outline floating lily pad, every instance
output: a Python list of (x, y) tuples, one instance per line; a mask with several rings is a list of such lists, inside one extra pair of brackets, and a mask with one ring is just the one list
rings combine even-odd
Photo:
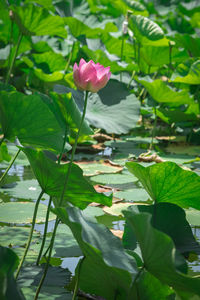
[(109, 186), (119, 186), (123, 184), (134, 183), (132, 182), (137, 181), (137, 178), (128, 174), (123, 174), (123, 173), (121, 174), (107, 174), (97, 175), (90, 178), (92, 182), (103, 184)]
[(55, 251), (54, 256), (59, 257), (74, 257), (81, 256), (82, 254), (81, 250), (69, 227), (64, 224), (60, 224), (57, 231), (55, 239), (54, 248)]
[[(31, 264), (35, 264), (36, 261), (38, 256), (38, 251), (35, 251), (35, 250), (31, 248), (33, 246), (30, 246), (30, 247), (26, 256), (26, 258), (23, 265), (24, 267)], [(20, 247), (18, 248), (13, 248), (13, 250), (18, 256), (20, 260), (21, 260), (24, 254), (25, 248)]]
[(99, 207), (89, 206), (87, 208), (82, 211), (83, 216), (88, 220), (92, 221), (96, 221), (96, 217), (99, 217), (104, 215), (104, 213), (103, 209)]
[[(1, 188), (0, 191), (1, 192), (5, 193), (15, 198), (24, 199), (28, 199), (37, 200), (38, 197), (41, 192), (41, 188), (37, 180), (31, 179), (33, 180), (27, 180), (16, 182), (16, 185), (13, 187), (6, 188)], [(47, 194), (43, 194), (43, 195), (42, 199), (46, 199), (45, 200), (49, 199), (49, 197)]]
[(136, 188), (134, 189), (129, 189), (124, 191), (120, 191), (114, 192), (114, 197), (115, 197), (128, 201), (134, 202), (147, 201), (149, 199), (149, 195), (148, 194), (144, 189), (140, 188)]
[(194, 160), (196, 156), (192, 155), (180, 154), (164, 153), (166, 154), (161, 153), (161, 154), (158, 155), (165, 161), (168, 161), (173, 162), (179, 164), (185, 164), (191, 161), (192, 160)]
[[(24, 227), (13, 227), (3, 226), (5, 227), (0, 227), (0, 244), (7, 247), (20, 246), (24, 247), (29, 236), (30, 228)], [(32, 238), (32, 242), (34, 242), (39, 239), (40, 235), (38, 232), (34, 231), (33, 234)]]
[(185, 210), (186, 214), (186, 218), (189, 223), (194, 226), (200, 226), (200, 211), (193, 209), (189, 208), (191, 209), (187, 209)]
[(104, 207), (103, 209), (106, 213), (116, 216), (123, 216), (123, 215), (122, 211), (128, 208), (130, 206), (135, 204), (133, 203), (129, 203), (127, 202), (125, 203), (126, 202), (122, 203), (113, 204), (112, 207), (108, 208), (109, 207)]
[(194, 145), (190, 145), (192, 146), (181, 144), (183, 145), (169, 145), (166, 149), (167, 152), (169, 152), (182, 155), (183, 154), (193, 156), (198, 156), (200, 152), (200, 146)]
[(83, 175), (88, 176), (93, 176), (98, 174), (111, 173), (116, 173), (122, 170), (122, 168), (108, 165), (109, 164), (97, 163), (78, 163), (78, 164), (83, 171)]
[[(0, 222), (6, 223), (17, 224), (27, 224), (32, 222), (33, 213), (35, 205), (35, 203), (27, 202), (9, 202), (7, 203), (0, 203)], [(39, 204), (38, 211), (36, 219), (36, 223), (41, 223), (45, 222), (46, 213), (47, 209), (47, 206), (43, 204)], [(50, 213), (50, 217), (49, 220), (53, 220), (56, 218), (54, 214)]]
[[(69, 284), (71, 277), (71, 273), (67, 269), (63, 269), (59, 267), (52, 267), (50, 266), (41, 291), (40, 294), (40, 299), (46, 299), (50, 300), (61, 299), (71, 300), (72, 298), (71, 293), (67, 291), (64, 287)], [(24, 294), (27, 300), (33, 300), (35, 295), (36, 290), (41, 278), (41, 275), (43, 271), (43, 267), (31, 266), (23, 268), (18, 279), (18, 283), (21, 287)]]
[(109, 141), (105, 142), (105, 145), (111, 147), (117, 152), (119, 152), (124, 154), (127, 156), (130, 154), (137, 156), (146, 151), (144, 149), (140, 149), (138, 144), (148, 144), (146, 139), (143, 142), (142, 138), (137, 140), (131, 140), (133, 139), (126, 141), (128, 140), (123, 140)]

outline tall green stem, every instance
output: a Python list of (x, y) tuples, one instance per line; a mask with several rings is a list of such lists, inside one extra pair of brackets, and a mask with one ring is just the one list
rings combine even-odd
[(15, 155), (11, 162), (4, 173), (1, 177), (0, 180), (0, 184), (2, 182), (5, 177), (12, 166), (15, 161), (21, 150), (20, 148)]
[(73, 43), (71, 51), (69, 55), (69, 57), (64, 70), (64, 73), (65, 75), (69, 67), (72, 57), (74, 49), (74, 43)]
[(12, 72), (13, 67), (18, 53), (19, 48), (23, 35), (21, 32), (19, 34), (17, 43), (15, 51), (10, 64), (8, 70), (6, 77), (5, 83), (8, 84), (9, 82), (10, 76)]
[(168, 76), (169, 79), (170, 75), (170, 69), (174, 69), (172, 67), (172, 53), (173, 43), (172, 45), (171, 41), (169, 41), (169, 61)]
[(63, 189), (59, 203), (59, 206), (62, 206), (62, 204), (64, 196), (67, 186), (68, 181), (71, 171), (73, 161), (75, 152), (77, 147), (78, 140), (83, 123), (85, 117), (87, 105), (88, 96), (89, 92), (87, 90), (85, 96), (84, 107), (83, 112), (80, 124), (78, 132), (76, 136), (75, 142), (73, 146), (72, 151), (71, 157), (67, 174), (65, 180)]
[[(132, 300), (132, 291), (135, 287), (135, 284), (137, 284), (137, 280), (138, 280), (145, 267), (144, 264), (140, 269), (139, 271), (135, 277), (131, 285), (131, 287), (129, 291), (128, 298), (126, 299), (131, 300)], [(137, 289), (137, 286), (136, 287)]]
[(133, 70), (131, 78), (127, 86), (127, 88), (129, 88), (132, 82), (136, 72), (137, 71)]
[[(123, 61), (123, 57), (124, 47), (124, 39), (125, 41), (124, 32), (122, 36), (121, 50), (121, 63)], [(122, 71), (120, 74), (120, 81), (122, 81)]]
[(136, 44), (136, 40), (133, 36), (133, 43), (134, 53), (134, 57), (136, 63), (137, 60), (137, 53)]
[(150, 150), (152, 150), (153, 146), (154, 139), (155, 135), (155, 132), (157, 124), (157, 117), (156, 106), (155, 109), (155, 116), (153, 128), (152, 133), (152, 138), (150, 146)]
[(10, 65), (11, 53), (13, 51), (11, 51), (13, 44), (13, 25), (14, 27), (13, 19), (10, 14), (11, 27), (10, 34), (10, 38), (9, 43), (10, 45), (9, 50), (8, 63), (8, 67)]
[[(42, 242), (38, 257), (36, 263), (36, 265), (38, 265), (41, 258), (44, 247), (45, 244), (47, 231), (48, 227), (48, 223), (50, 211), (50, 209), (52, 201), (52, 197), (50, 197), (49, 200), (46, 216), (45, 223), (44, 231), (43, 236)], [(67, 128), (66, 126), (65, 133), (63, 141), (62, 149), (58, 159), (58, 164), (60, 164), (64, 150), (67, 134)]]
[(40, 265), (39, 264), (42, 254), (45, 244), (47, 231), (48, 227), (48, 223), (49, 219), (50, 209), (52, 201), (52, 196), (51, 198), (50, 196), (49, 201), (46, 214), (45, 225), (43, 235), (43, 237), (39, 253), (37, 258), (36, 265)]
[(57, 227), (59, 223), (59, 219), (57, 217), (56, 220), (52, 236), (51, 240), (49, 253), (45, 267), (43, 275), (41, 279), (35, 295), (34, 300), (38, 299), (39, 294), (44, 281), (45, 280), (49, 265), (50, 261), (53, 248), (53, 246), (56, 234)]
[[(59, 203), (59, 206), (62, 206), (62, 204), (65, 192), (67, 188), (67, 185), (68, 181), (71, 171), (73, 161), (78, 141), (78, 140), (83, 123), (85, 117), (87, 105), (88, 95), (88, 93), (90, 92), (86, 91), (84, 105), (83, 113), (82, 116), (78, 132), (76, 136), (75, 142), (72, 149), (71, 160), (70, 158), (69, 167), (66, 176), (63, 189)], [(57, 216), (56, 221), (54, 227), (50, 244), (49, 254), (47, 259), (47, 263), (46, 263), (43, 275), (41, 279), (38, 287), (36, 293), (34, 300), (37, 300), (42, 286), (46, 276), (48, 269), (51, 257), (52, 252), (57, 228), (59, 223), (59, 219)]]
[(29, 249), (32, 238), (34, 228), (36, 219), (37, 212), (39, 204), (44, 192), (42, 191), (44, 190), (42, 190), (35, 204), (34, 212), (33, 217), (31, 229), (29, 235), (28, 241), (25, 249), (24, 254), (21, 260), (17, 270), (16, 272), (16, 276), (15, 278), (17, 279), (19, 275), (20, 271), (22, 267), (28, 251)]
[(140, 51), (141, 45), (142, 44), (138, 43), (138, 50), (137, 61), (139, 69), (140, 71)]
[(0, 141), (0, 147), (3, 142), (5, 138), (3, 137)]
[(79, 262), (77, 268), (77, 279), (76, 281), (74, 290), (72, 300), (76, 300), (76, 297), (78, 292), (80, 277), (80, 273), (83, 262), (85, 258), (85, 255)]

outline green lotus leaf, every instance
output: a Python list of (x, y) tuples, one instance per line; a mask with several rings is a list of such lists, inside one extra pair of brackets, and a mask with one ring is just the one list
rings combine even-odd
[(127, 162), (126, 165), (129, 171), (135, 175), (139, 179), (146, 190), (150, 196), (156, 203), (161, 202), (168, 202), (176, 204), (182, 207), (192, 207), (200, 210), (200, 177), (195, 173), (191, 171), (185, 170), (177, 165), (176, 163), (170, 162), (165, 162), (157, 164), (152, 165), (148, 167), (144, 167), (138, 163), (132, 162)]
[(156, 23), (145, 17), (140, 15), (133, 15), (130, 17), (129, 24), (129, 25), (131, 29), (134, 33), (138, 41), (142, 42), (143, 39), (146, 38), (153, 41), (161, 39), (164, 37), (164, 33), (162, 29)]
[(56, 208), (54, 211), (64, 223), (69, 226), (81, 249), (85, 258), (82, 262), (80, 274), (80, 287), (83, 291), (103, 297), (107, 299), (114, 299), (114, 296), (117, 292), (118, 299), (123, 300), (127, 299), (128, 292), (133, 278), (137, 275), (137, 269), (134, 259), (126, 253), (122, 246), (121, 241), (116, 237), (103, 225), (95, 223), (89, 221), (82, 215), (81, 211), (75, 208)]
[(48, 107), (42, 100), (39, 94), (30, 95), (28, 96), (18, 92), (13, 91), (9, 93), (2, 91), (0, 94), (0, 116), (3, 133), (5, 138), (13, 142), (17, 137), (23, 145), (36, 145), (43, 148), (56, 151), (60, 153), (63, 143), (63, 138), (64, 130), (60, 127), (53, 114)]
[(27, 155), (34, 173), (43, 191), (49, 195), (56, 198), (54, 203), (56, 207), (69, 205), (68, 204), (69, 201), (83, 210), (90, 202), (95, 202), (110, 206), (112, 203), (112, 196), (108, 197), (101, 193), (97, 193), (94, 188), (83, 176), (83, 172), (81, 168), (75, 164), (72, 164), (71, 172), (69, 178), (67, 186), (64, 195), (63, 203), (59, 203), (62, 193), (65, 182), (65, 180), (69, 167), (69, 163), (60, 165), (49, 158), (41, 151), (37, 151), (29, 148), (22, 148), (23, 152)]
[(15, 21), (24, 35), (34, 35), (38, 36), (47, 35), (53, 36), (56, 35), (66, 39), (67, 35), (67, 32), (64, 26), (65, 26), (64, 20), (59, 16), (54, 16), (49, 13), (46, 9), (39, 6), (35, 6), (35, 5), (31, 3), (26, 5), (20, 6), (12, 6), (11, 8), (13, 12), (13, 17)]

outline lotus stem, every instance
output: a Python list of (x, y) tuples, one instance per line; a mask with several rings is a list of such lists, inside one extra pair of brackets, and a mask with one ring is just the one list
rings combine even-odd
[(127, 88), (129, 88), (132, 82), (136, 72), (137, 71), (133, 70), (131, 78), (127, 86)]
[(74, 49), (74, 43), (73, 43), (71, 51), (69, 55), (67, 63), (64, 70), (64, 73), (65, 75), (69, 67), (72, 57)]
[(79, 262), (77, 268), (77, 279), (76, 281), (74, 290), (72, 300), (76, 300), (76, 297), (78, 292), (80, 277), (80, 273), (83, 262), (85, 258), (85, 255)]
[[(48, 224), (50, 211), (52, 200), (52, 196), (51, 198), (50, 196), (49, 201), (46, 214), (45, 224), (43, 236), (42, 242), (38, 257), (36, 263), (36, 265), (39, 265), (39, 261), (40, 261), (45, 244), (47, 231), (48, 227)], [(63, 141), (62, 149), (58, 159), (58, 164), (62, 163), (61, 162), (62, 157), (64, 150), (67, 134), (67, 128), (66, 126), (65, 133)], [(48, 251), (49, 247), (48, 246), (46, 253), (44, 254), (45, 256)]]
[(50, 261), (53, 248), (53, 246), (56, 234), (57, 227), (59, 223), (59, 219), (57, 218), (56, 217), (56, 222), (54, 228), (51, 240), (49, 253), (45, 267), (43, 275), (41, 279), (35, 295), (34, 300), (38, 299), (39, 294), (43, 284), (44, 280), (45, 280), (49, 265)]
[(155, 108), (155, 116), (154, 123), (152, 131), (152, 138), (150, 146), (150, 148), (148, 149), (152, 150), (154, 141), (156, 127), (157, 125), (157, 115), (156, 106)]
[(45, 224), (43, 236), (42, 242), (38, 256), (36, 263), (36, 265), (40, 265), (39, 264), (42, 254), (45, 244), (46, 240), (46, 236), (48, 227), (48, 223), (49, 219), (50, 209), (52, 201), (52, 196), (51, 198), (50, 196), (49, 201), (46, 214)]
[[(86, 112), (88, 96), (89, 93), (90, 92), (86, 91), (84, 105), (84, 107), (80, 124), (77, 135), (76, 136), (75, 142), (72, 149), (71, 159), (70, 159), (68, 171), (66, 175), (66, 176), (63, 189), (59, 203), (59, 206), (62, 206), (62, 204), (64, 196), (67, 186), (68, 181), (71, 171), (71, 169), (78, 141), (78, 140), (82, 126), (85, 116)], [(57, 229), (59, 223), (59, 219), (57, 216), (53, 231), (49, 249), (49, 253), (45, 267), (44, 272), (37, 289), (34, 300), (37, 300), (44, 281), (47, 273), (50, 261), (54, 243), (55, 238)]]
[(37, 212), (40, 201), (44, 193), (43, 190), (42, 190), (35, 204), (34, 212), (33, 217), (31, 229), (29, 235), (28, 241), (22, 258), (18, 267), (18, 269), (17, 269), (15, 278), (17, 279), (19, 275), (20, 271), (22, 267), (28, 251), (29, 249), (32, 238), (33, 233), (36, 219)]
[(5, 138), (3, 137), (0, 141), (0, 147), (3, 142)]
[(20, 148), (15, 155), (11, 162), (4, 173), (1, 177), (0, 180), (0, 184), (2, 182), (5, 177), (12, 166), (15, 161), (21, 150)]
[(140, 70), (140, 51), (141, 45), (142, 44), (138, 43), (138, 58), (137, 56), (138, 66)]
[(12, 72), (15, 62), (18, 52), (19, 48), (23, 35), (21, 32), (19, 34), (17, 43), (15, 51), (9, 67), (6, 77), (5, 83), (8, 84), (9, 82), (10, 76)]
[[(123, 61), (123, 57), (124, 47), (124, 42), (125, 38), (124, 37), (124, 32), (122, 36), (121, 50), (121, 63)], [(120, 74), (120, 81), (122, 81), (122, 71)]]
[[(136, 276), (135, 277), (132, 283), (129, 291), (128, 298), (126, 299), (131, 300), (132, 300), (132, 294), (131, 293), (133, 288), (135, 284), (139, 278), (145, 267), (144, 264), (140, 269)], [(137, 289), (137, 286), (136, 287)]]
[(63, 189), (59, 203), (60, 207), (62, 204), (64, 196), (67, 186), (68, 181), (71, 171), (72, 164), (73, 162), (74, 156), (77, 146), (78, 140), (83, 123), (85, 117), (87, 104), (88, 96), (89, 92), (87, 90), (85, 96), (84, 107), (83, 112), (80, 124), (76, 137), (75, 142), (72, 149), (71, 159), (70, 159), (68, 171), (66, 176)]

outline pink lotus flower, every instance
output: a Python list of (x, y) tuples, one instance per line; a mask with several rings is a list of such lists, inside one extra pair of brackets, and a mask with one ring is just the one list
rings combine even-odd
[(110, 66), (105, 68), (103, 66), (98, 63), (96, 65), (91, 59), (87, 64), (84, 59), (80, 59), (79, 67), (75, 62), (73, 69), (73, 74), (74, 82), (78, 89), (84, 91), (82, 90), (89, 91), (95, 93), (97, 92), (105, 86), (110, 78), (111, 74), (110, 70)]

